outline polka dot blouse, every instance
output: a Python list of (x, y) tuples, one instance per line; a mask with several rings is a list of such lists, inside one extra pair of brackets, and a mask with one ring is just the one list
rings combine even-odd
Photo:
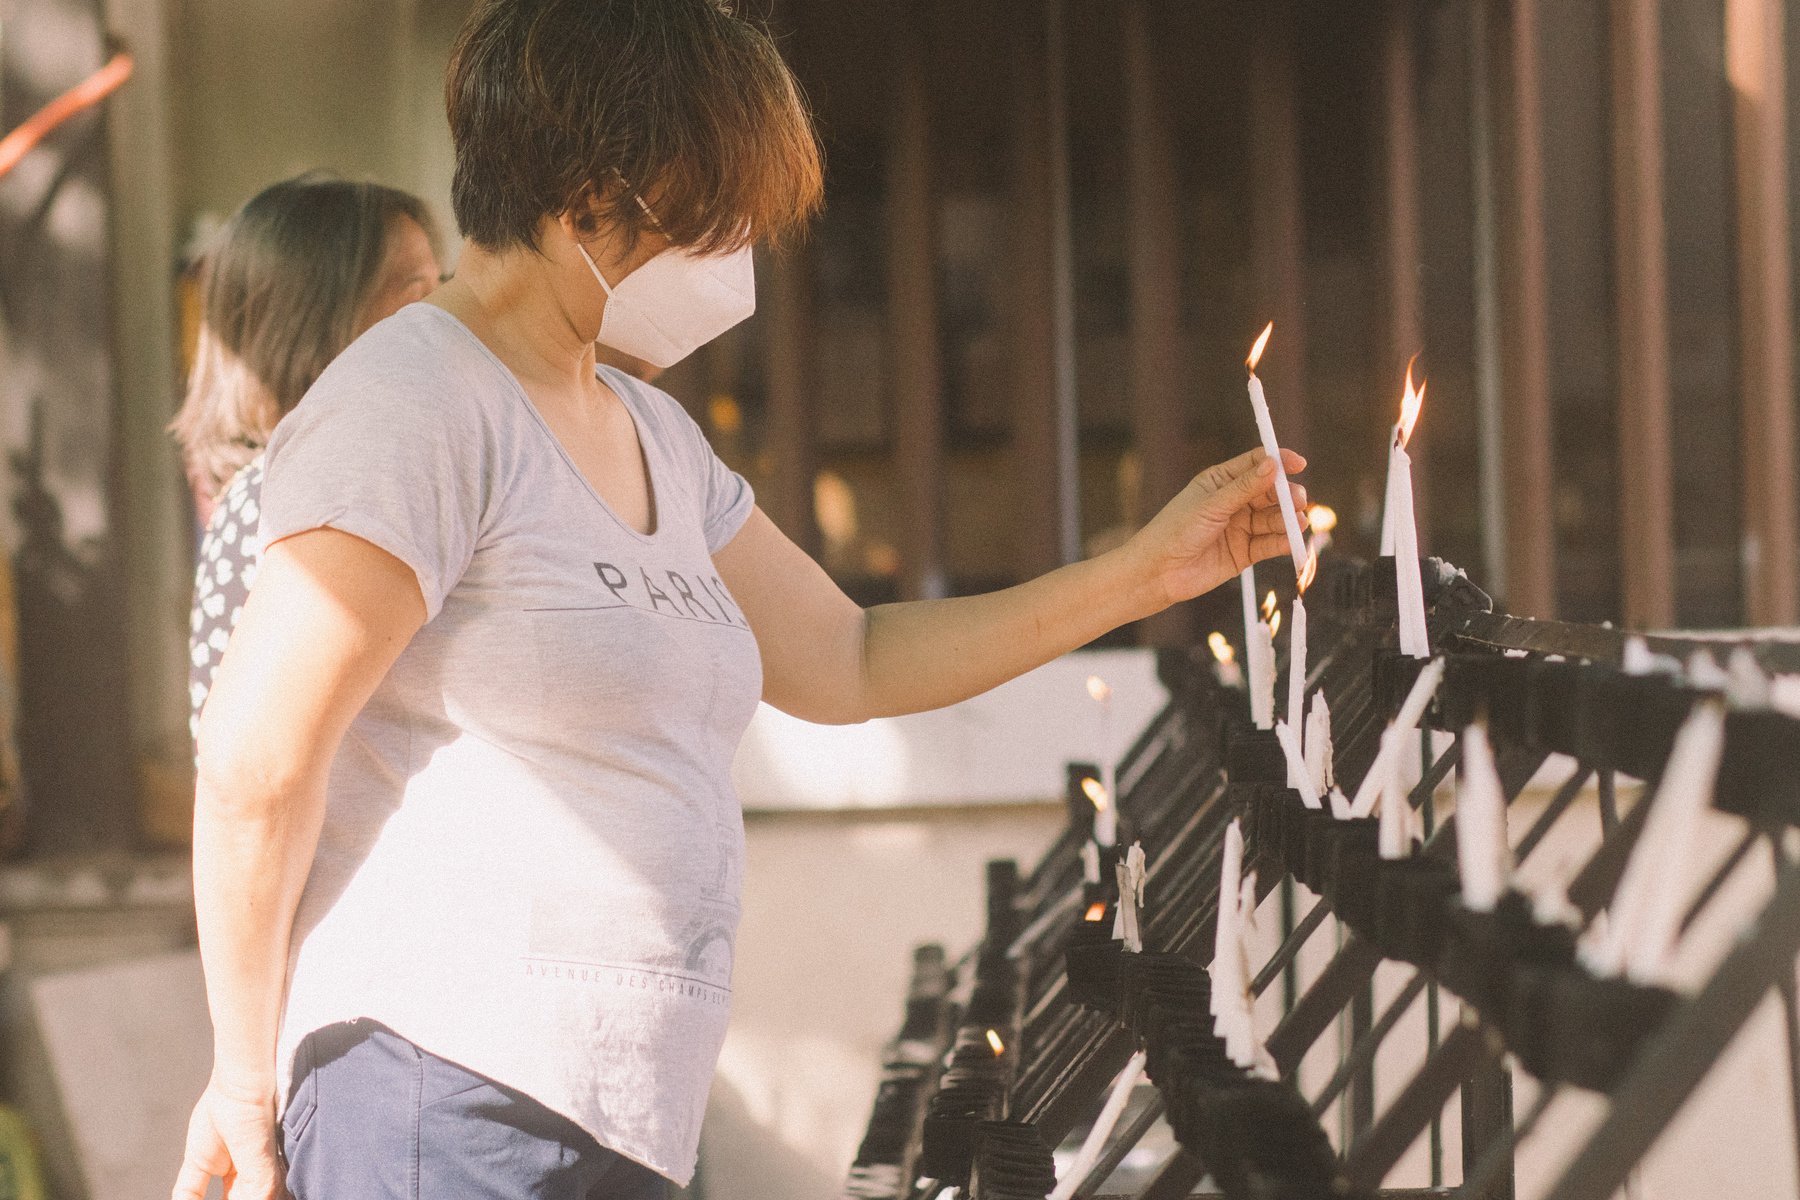
[(199, 714), (211, 688), (216, 668), (240, 615), (259, 563), (260, 549), (257, 538), (265, 463), (260, 455), (235, 476), (220, 498), (201, 539), (190, 627), (190, 730), (197, 738)]

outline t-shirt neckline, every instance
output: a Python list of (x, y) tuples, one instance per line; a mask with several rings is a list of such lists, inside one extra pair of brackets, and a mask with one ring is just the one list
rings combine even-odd
[(420, 307), (439, 314), (486, 357), (506, 381), (515, 396), (569, 471), (611, 521), (626, 534), (643, 543), (656, 542), (665, 529), (664, 501), (666, 496), (661, 477), (653, 461), (653, 442), (647, 431), (647, 422), (639, 412), (630, 386), (618, 386), (613, 377), (631, 378), (603, 364), (595, 363), (596, 377), (619, 398), (632, 423), (650, 494), (651, 530), (647, 533), (640, 531), (620, 516), (576, 464), (561, 440), (550, 427), (510, 368), (455, 314), (438, 305), (419, 300), (410, 307)]

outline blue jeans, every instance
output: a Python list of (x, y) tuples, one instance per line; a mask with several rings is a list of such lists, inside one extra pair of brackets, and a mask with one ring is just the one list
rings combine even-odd
[(572, 1121), (522, 1094), (424, 1051), (379, 1024), (365, 1020), (328, 1026), (308, 1034), (297, 1050), (292, 1094), (282, 1122), (281, 1143), (288, 1166), (287, 1185), (295, 1200), (666, 1200), (668, 1184), (662, 1176), (605, 1148)]

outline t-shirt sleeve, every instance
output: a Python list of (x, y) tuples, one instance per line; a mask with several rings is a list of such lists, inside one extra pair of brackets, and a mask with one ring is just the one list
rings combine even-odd
[(696, 425), (693, 429), (699, 444), (701, 472), (704, 478), (705, 536), (709, 553), (717, 553), (735, 537), (749, 517), (755, 506), (754, 490), (743, 476), (730, 468), (719, 458)]
[(259, 538), (265, 547), (294, 534), (325, 526), (362, 538), (406, 563), (415, 573), (429, 618), (434, 618), (471, 561), (481, 529), (489, 464), (478, 403), (425, 373), (356, 370), (356, 364), (340, 359), (277, 428), (268, 446)]

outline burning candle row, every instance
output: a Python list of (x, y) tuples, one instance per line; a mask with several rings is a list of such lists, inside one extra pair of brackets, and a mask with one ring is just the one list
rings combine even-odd
[[(1331, 510), (1316, 506), (1307, 513), (1311, 543), (1302, 537), (1265, 394), (1256, 370), (1273, 332), (1272, 322), (1260, 333), (1247, 359), (1249, 397), (1263, 450), (1276, 464), (1277, 497), (1298, 582), (1290, 620), (1287, 724), (1299, 749), (1289, 770), (1289, 786), (1300, 788), (1307, 777), (1316, 799), (1328, 791), (1331, 753), (1328, 708), (1315, 717), (1307, 711), (1307, 618), (1303, 595), (1317, 573), (1317, 556), (1329, 542), (1337, 518)], [(1412, 362), (1407, 367), (1400, 416), (1390, 441), (1381, 551), (1394, 557), (1399, 614), (1399, 643), (1402, 653), (1420, 659), (1430, 655), (1425, 616), (1408, 443), (1422, 409), (1425, 387), (1414, 383)], [(1252, 720), (1259, 730), (1274, 727), (1274, 635), (1278, 632), (1280, 615), (1274, 608), (1274, 592), (1258, 609), (1253, 565), (1240, 574), (1245, 649)], [(1238, 674), (1221, 637), (1215, 635), (1211, 645), (1220, 664), (1220, 681), (1235, 680)]]
[[(1459, 788), (1456, 821), (1461, 873), (1439, 855), (1421, 855), (1392, 861), (1379, 856), (1373, 820), (1342, 821), (1303, 808), (1291, 793), (1270, 786), (1254, 790), (1249, 797), (1246, 816), (1263, 857), (1280, 863), (1330, 904), (1332, 912), (1383, 956), (1425, 968), (1495, 1028), (1540, 1078), (1608, 1091), (1673, 1002), (1671, 993), (1627, 979), (1597, 977), (1578, 966), (1573, 927), (1539, 917), (1528, 897), (1505, 883), (1510, 871), (1503, 824), (1482, 807), (1505, 796), (1497, 784), (1484, 796), (1476, 774), (1498, 781), (1483, 765), (1465, 773), (1465, 788)], [(1465, 752), (1481, 763), (1485, 736), (1464, 731), (1471, 739)], [(1478, 892), (1500, 879), (1496, 902), (1487, 907)], [(1491, 855), (1486, 869), (1472, 860)], [(1494, 832), (1491, 839), (1479, 831), (1484, 824)]]

